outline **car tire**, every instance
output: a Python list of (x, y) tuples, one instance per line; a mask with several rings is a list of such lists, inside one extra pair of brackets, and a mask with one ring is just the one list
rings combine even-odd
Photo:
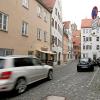
[(94, 69), (94, 68), (92, 68), (91, 70), (93, 73)]
[(48, 77), (47, 78), (48, 80), (52, 80), (53, 78), (53, 71), (51, 69), (48, 73)]
[(27, 87), (27, 84), (25, 79), (23, 78), (21, 78), (17, 80), (15, 86), (14, 90), (17, 94), (21, 94), (24, 93)]
[(100, 67), (100, 64), (97, 65)]
[(79, 69), (77, 69), (77, 72), (81, 72), (81, 70)]

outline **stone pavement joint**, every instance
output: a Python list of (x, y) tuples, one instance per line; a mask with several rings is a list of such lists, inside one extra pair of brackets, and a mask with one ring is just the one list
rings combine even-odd
[(55, 96), (48, 96), (46, 100), (66, 100), (65, 97)]

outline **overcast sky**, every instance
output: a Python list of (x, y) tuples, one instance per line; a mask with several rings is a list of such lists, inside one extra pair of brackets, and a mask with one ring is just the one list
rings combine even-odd
[[(78, 30), (80, 27), (81, 23), (81, 19), (87, 18), (91, 18), (91, 12), (93, 7), (96, 6), (97, 6), (99, 11), (100, 11), (100, 6), (100, 0), (62, 0), (62, 7), (63, 21), (71, 21), (73, 24), (75, 22), (78, 26)], [(100, 12), (99, 13), (98, 15), (100, 16)]]

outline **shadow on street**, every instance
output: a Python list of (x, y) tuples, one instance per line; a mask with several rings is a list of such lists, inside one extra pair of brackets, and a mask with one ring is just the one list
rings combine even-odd
[[(7, 100), (14, 97), (18, 96), (18, 95), (11, 91), (12, 92), (0, 92), (0, 100)], [(26, 93), (31, 89), (40, 85), (46, 82), (48, 82), (48, 80), (47, 79), (43, 79), (43, 80), (33, 83), (29, 85), (28, 86), (26, 92), (25, 90)], [(23, 92), (23, 94), (24, 94), (24, 93)], [(20, 93), (20, 95), (21, 95), (21, 94)]]

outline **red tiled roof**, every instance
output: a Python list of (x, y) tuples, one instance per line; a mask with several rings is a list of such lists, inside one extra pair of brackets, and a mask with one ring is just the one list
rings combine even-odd
[(81, 22), (81, 28), (91, 28), (92, 26), (92, 19), (83, 19)]
[(71, 22), (69, 21), (65, 21), (64, 23), (63, 21), (64, 27), (65, 29), (69, 29), (69, 26)]
[(53, 8), (56, 0), (36, 0), (39, 2), (44, 5), (47, 9), (51, 11)]
[(42, 1), (47, 7), (52, 9), (54, 6), (56, 0), (42, 0)]

